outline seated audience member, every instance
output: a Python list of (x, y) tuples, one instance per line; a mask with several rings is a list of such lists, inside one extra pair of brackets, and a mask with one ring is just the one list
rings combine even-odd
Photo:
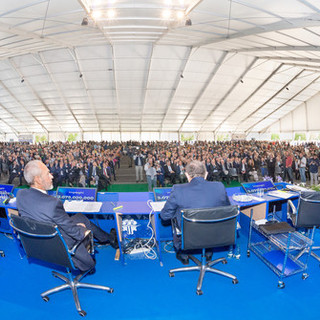
[[(52, 176), (48, 168), (40, 160), (33, 160), (26, 165), (24, 171), (25, 180), (30, 184), (30, 189), (23, 189), (18, 191), (17, 198), (17, 208), (21, 216), (30, 218), (37, 221), (53, 223), (57, 225), (68, 247), (72, 248), (77, 241), (81, 241), (85, 236), (88, 230), (92, 231), (93, 235), (100, 244), (110, 243), (114, 248), (118, 247), (116, 235), (113, 231), (110, 235), (98, 227), (80, 213), (70, 216), (65, 211), (62, 202), (58, 199), (48, 195), (46, 191), (52, 189)], [(89, 270), (95, 266), (95, 261), (88, 252), (83, 242), (77, 249), (74, 256), (72, 258), (75, 265), (79, 270), (84, 271)]]
[[(191, 161), (186, 167), (186, 171), (185, 173), (189, 183), (177, 185), (173, 186), (170, 196), (161, 212), (160, 217), (164, 220), (174, 219), (176, 221), (178, 228), (181, 228), (181, 210), (188, 208), (206, 208), (230, 205), (229, 199), (224, 186), (221, 182), (210, 182), (205, 180), (207, 173), (204, 163), (197, 161)], [(176, 257), (184, 264), (188, 264), (189, 260), (188, 255), (181, 250), (181, 236), (177, 235), (175, 228), (173, 231), (173, 237), (174, 247), (176, 251)], [(212, 251), (208, 251), (206, 254), (207, 260), (210, 260), (212, 256)]]

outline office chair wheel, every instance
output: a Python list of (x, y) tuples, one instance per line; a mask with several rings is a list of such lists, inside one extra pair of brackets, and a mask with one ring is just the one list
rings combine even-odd
[(285, 283), (283, 281), (279, 281), (278, 284), (278, 288), (281, 289), (285, 288)]
[(306, 280), (309, 276), (307, 273), (303, 273), (302, 276), (302, 280)]
[(169, 277), (174, 277), (174, 273), (170, 272), (169, 273)]
[(79, 310), (79, 315), (83, 317), (84, 317), (88, 314), (83, 310), (81, 310), (80, 312)]
[(48, 296), (45, 296), (41, 298), (46, 302), (50, 301), (49, 300), (49, 297)]
[(239, 282), (237, 278), (235, 279), (233, 279), (232, 282), (234, 284), (238, 284), (238, 282)]
[(222, 260), (222, 264), (227, 264), (228, 263), (227, 260)]
[(202, 290), (198, 290), (197, 289), (196, 294), (200, 296), (201, 295), (203, 295), (203, 291)]
[(114, 291), (114, 289), (112, 288), (110, 288), (109, 293), (113, 293)]
[(247, 253), (247, 257), (250, 257), (250, 251), (248, 249)]
[(3, 251), (0, 255), (2, 256), (0, 257), (5, 257), (5, 253)]

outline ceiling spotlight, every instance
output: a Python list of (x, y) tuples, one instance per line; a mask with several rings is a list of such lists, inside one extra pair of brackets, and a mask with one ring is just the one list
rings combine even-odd
[(187, 18), (189, 19), (186, 19), (185, 24), (185, 26), (192, 26), (192, 22), (191, 19)]
[(168, 20), (169, 19), (171, 15), (171, 11), (167, 9), (163, 11), (162, 14), (162, 18)]
[(184, 18), (184, 16), (185, 16), (183, 11), (179, 11), (176, 13), (177, 19), (179, 19), (180, 20)]
[(88, 18), (86, 17), (84, 17), (81, 23), (82, 26), (87, 26), (88, 24)]
[(108, 9), (107, 16), (109, 19), (113, 19), (116, 15), (116, 11), (112, 9), (110, 9), (109, 11)]
[(243, 79), (240, 79), (240, 82), (243, 83), (244, 83)]
[(102, 16), (102, 12), (98, 10), (99, 11), (93, 11), (91, 14), (91, 15), (93, 19), (98, 19)]
[(25, 81), (23, 77), (21, 80), (21, 84), (22, 83)]
[(81, 72), (79, 76), (81, 79), (83, 76), (83, 74)]
[(180, 74), (180, 78), (184, 79), (182, 78), (184, 78), (183, 74)]

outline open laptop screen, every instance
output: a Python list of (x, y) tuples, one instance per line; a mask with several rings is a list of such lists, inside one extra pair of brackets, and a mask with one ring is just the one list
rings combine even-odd
[(250, 193), (256, 193), (259, 189), (263, 189), (265, 193), (266, 192), (274, 190), (277, 190), (276, 187), (272, 181), (267, 180), (265, 181), (251, 182), (243, 183), (241, 184), (246, 193), (252, 194)]
[(154, 188), (153, 190), (155, 201), (164, 201), (168, 200), (169, 197), (171, 192), (172, 187), (168, 188), (170, 187), (166, 188)]
[(75, 200), (82, 201), (80, 200), (87, 201), (96, 201), (97, 188), (84, 188), (64, 187), (58, 187), (57, 191), (57, 195), (56, 195), (61, 201), (68, 200), (70, 201)]

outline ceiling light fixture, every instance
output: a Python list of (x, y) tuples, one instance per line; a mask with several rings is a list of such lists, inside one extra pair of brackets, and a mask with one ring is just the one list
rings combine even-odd
[(166, 9), (166, 11), (165, 9), (162, 13), (162, 18), (166, 20), (170, 19), (172, 13), (171, 10)]
[(95, 10), (97, 11), (93, 11), (91, 14), (92, 18), (95, 20), (101, 18), (102, 14), (103, 13), (99, 10)]
[(185, 15), (183, 11), (178, 11), (176, 14), (177, 19), (181, 20), (182, 19), (186, 16)]
[(116, 11), (113, 9), (111, 9), (107, 11), (107, 17), (110, 19), (112, 19), (116, 17)]

